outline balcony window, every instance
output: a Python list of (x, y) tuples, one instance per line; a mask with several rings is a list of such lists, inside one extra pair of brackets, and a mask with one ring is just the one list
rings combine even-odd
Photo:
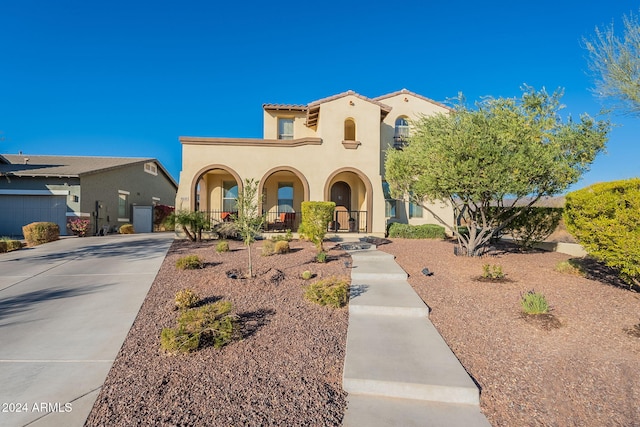
[(409, 125), (406, 117), (398, 117), (395, 122), (394, 141), (394, 145), (398, 146), (402, 146), (407, 142), (409, 135)]
[(293, 118), (278, 118), (278, 139), (283, 140), (293, 140), (293, 122), (294, 122)]

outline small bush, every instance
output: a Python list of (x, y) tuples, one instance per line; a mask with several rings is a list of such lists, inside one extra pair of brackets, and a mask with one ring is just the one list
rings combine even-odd
[(54, 241), (59, 239), (59, 227), (57, 224), (50, 222), (35, 222), (22, 227), (24, 237), (29, 246), (33, 246)]
[(132, 224), (122, 224), (124, 225), (120, 226), (119, 231), (120, 234), (135, 234), (135, 232), (134, 228)]
[(179, 310), (183, 310), (194, 307), (200, 300), (199, 296), (195, 292), (190, 289), (182, 289), (176, 293), (175, 298), (175, 305)]
[(305, 287), (305, 297), (308, 301), (319, 304), (324, 306), (327, 305), (337, 308), (345, 306), (348, 301), (348, 294), (349, 284), (346, 279), (339, 279), (335, 277), (332, 277), (316, 282)]
[(555, 267), (554, 270), (561, 273), (576, 275), (581, 276), (585, 276), (586, 273), (583, 267), (574, 259), (570, 259), (568, 260), (559, 262)]
[(389, 228), (389, 237), (394, 238), (425, 239), (443, 239), (446, 237), (445, 228), (441, 226), (433, 224), (414, 225), (399, 223), (392, 223)]
[(503, 232), (510, 233), (516, 244), (523, 250), (530, 250), (538, 243), (542, 242), (554, 232), (558, 226), (563, 214), (563, 208), (533, 207), (528, 208), (521, 208), (523, 212), (511, 222)]
[(533, 290), (531, 290), (526, 293), (522, 295), (520, 302), (523, 312), (530, 315), (539, 314), (543, 314), (548, 313), (550, 308), (546, 299), (543, 294), (537, 293)]
[(321, 263), (326, 263), (327, 261), (328, 256), (326, 252), (322, 251), (316, 255), (316, 262)]
[(177, 260), (176, 265), (177, 268), (182, 270), (189, 269), (199, 269), (203, 267), (203, 262), (199, 256), (195, 255), (188, 255)]
[(227, 241), (223, 240), (221, 241), (219, 241), (216, 246), (216, 252), (219, 253), (228, 252), (230, 249), (229, 244)]
[(284, 241), (291, 242), (293, 239), (293, 235), (290, 229), (287, 229), (285, 235), (281, 234), (275, 235), (271, 237), (271, 240), (276, 241)]
[(212, 227), (212, 231), (218, 234), (219, 238), (224, 239), (238, 240), (240, 236), (238, 226), (235, 222), (230, 221), (226, 222), (221, 222), (216, 224)]
[(319, 252), (323, 251), (323, 241), (326, 234), (329, 222), (332, 220), (335, 208), (335, 202), (329, 202), (305, 201), (301, 203), (302, 217), (302, 222), (298, 231), (301, 236), (314, 243)]
[(218, 301), (218, 302), (182, 311), (177, 320), (178, 326), (174, 328), (164, 328), (161, 333), (161, 348), (169, 353), (180, 352), (185, 353), (194, 351), (203, 346), (210, 345), (219, 348), (229, 343), (233, 338), (235, 330), (235, 319), (230, 313), (232, 309), (231, 303), (227, 301)]
[(281, 240), (283, 241), (279, 241), (275, 242), (274, 248), (274, 252), (277, 254), (282, 254), (289, 253), (290, 249), (289, 242), (285, 240)]
[(88, 218), (76, 218), (71, 220), (67, 222), (67, 227), (74, 235), (81, 236), (86, 236), (90, 228), (91, 222)]
[(486, 279), (495, 280), (500, 280), (505, 278), (505, 276), (500, 265), (494, 265), (484, 264), (483, 269), (482, 278)]
[(1, 237), (0, 240), (0, 253), (14, 251), (22, 248), (22, 242), (18, 240), (14, 240), (7, 237)]
[(313, 273), (311, 271), (307, 270), (303, 272), (302, 271), (301, 276), (304, 280), (308, 280), (312, 278), (313, 277)]
[(265, 240), (263, 241), (262, 250), (262, 256), (270, 256), (274, 254), (275, 250), (275, 242), (272, 240)]

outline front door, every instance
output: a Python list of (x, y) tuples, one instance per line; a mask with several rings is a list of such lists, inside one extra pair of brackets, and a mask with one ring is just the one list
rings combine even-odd
[(349, 226), (349, 219), (350, 215), (349, 212), (351, 208), (351, 188), (345, 181), (338, 181), (331, 186), (331, 201), (336, 204), (334, 220), (338, 223), (334, 224), (335, 230), (341, 229), (342, 230), (348, 230)]

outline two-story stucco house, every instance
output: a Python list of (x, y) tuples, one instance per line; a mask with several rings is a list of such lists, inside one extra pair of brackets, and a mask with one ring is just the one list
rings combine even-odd
[[(302, 201), (334, 201), (337, 207), (332, 230), (383, 235), (389, 222), (436, 223), (434, 219), (419, 207), (390, 199), (384, 179), (385, 150), (402, 148), (403, 139), (410, 134), (410, 120), (426, 115), (450, 112), (446, 106), (404, 89), (376, 98), (368, 98), (350, 91), (302, 105), (263, 104), (264, 128), (263, 139), (200, 137), (182, 137), (182, 167), (175, 209), (208, 211), (213, 221), (222, 221), (235, 211), (235, 199), (246, 178), (259, 180), (259, 192), (262, 196), (262, 211), (267, 214), (268, 229), (298, 229)], [(454, 221), (450, 207), (435, 205), (441, 217)]]

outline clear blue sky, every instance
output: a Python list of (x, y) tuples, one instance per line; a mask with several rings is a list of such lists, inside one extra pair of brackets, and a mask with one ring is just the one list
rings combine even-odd
[[(369, 98), (405, 88), (441, 102), (462, 92), (470, 102), (485, 96), (519, 96), (522, 83), (549, 89), (564, 88), (565, 114), (598, 113), (602, 103), (589, 92), (593, 84), (587, 73), (586, 52), (581, 45), (582, 36), (592, 36), (595, 26), (620, 25), (622, 14), (637, 13), (640, 2), (627, 0), (588, 2), (572, 0), (434, 2), (421, 0), (387, 2), (332, 0), (311, 3), (287, 0), (272, 2), (163, 1), (0, 0), (0, 130), (6, 139), (0, 142), (0, 153), (157, 157), (177, 180), (182, 163), (179, 136), (262, 137), (262, 103), (306, 103), (351, 89)], [(596, 182), (640, 176), (640, 118), (612, 115), (611, 120), (618, 125), (611, 133), (606, 154), (599, 156), (590, 171), (574, 189)]]

